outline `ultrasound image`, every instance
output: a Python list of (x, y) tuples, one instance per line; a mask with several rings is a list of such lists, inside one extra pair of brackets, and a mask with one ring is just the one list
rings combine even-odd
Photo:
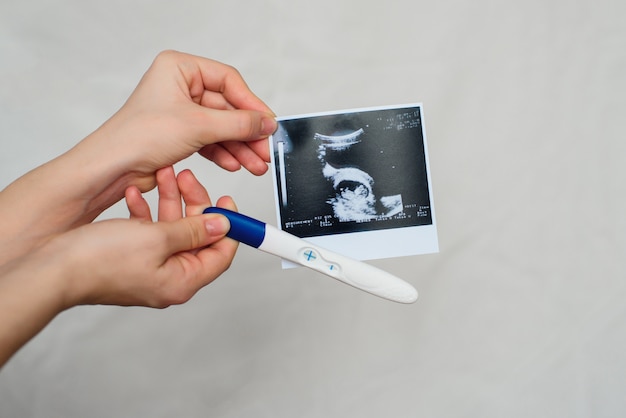
[(281, 228), (299, 237), (304, 237), (432, 224), (420, 106), (403, 108), (375, 110), (289, 119), (279, 121), (279, 130), (273, 135), (274, 156), (281, 223)]

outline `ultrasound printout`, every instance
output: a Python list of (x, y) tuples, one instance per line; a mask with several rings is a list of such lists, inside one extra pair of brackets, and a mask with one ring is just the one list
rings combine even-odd
[(275, 192), (279, 226), (282, 230), (359, 259), (368, 259), (434, 252), (438, 251), (428, 160), (421, 104), (396, 107), (372, 108), (278, 118), (279, 126), (271, 141)]

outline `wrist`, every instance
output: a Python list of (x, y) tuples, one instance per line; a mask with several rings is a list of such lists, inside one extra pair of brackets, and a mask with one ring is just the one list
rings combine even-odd
[[(67, 152), (19, 178), (0, 193), (0, 206), (2, 213), (0, 220), (0, 229), (2, 233), (0, 240), (0, 264), (19, 257), (39, 247), (51, 237), (92, 221), (104, 210), (123, 198), (125, 189), (133, 182), (134, 173), (124, 172), (127, 158), (123, 152), (107, 146), (103, 131), (96, 131)], [(144, 185), (144, 191), (151, 185)]]
[(79, 169), (85, 176), (83, 187), (76, 195), (89, 198), (89, 208), (98, 211), (104, 210), (124, 197), (125, 190), (130, 186), (136, 186), (143, 192), (153, 189), (156, 185), (154, 170), (150, 167), (146, 167), (146, 155), (150, 150), (149, 144), (144, 146), (138, 145), (143, 132), (134, 132), (134, 126), (129, 127), (125, 126), (124, 116), (118, 113), (85, 138), (67, 153), (66, 157), (72, 160), (72, 164), (79, 164)]
[(92, 207), (107, 207), (120, 200), (124, 195), (124, 191), (132, 182), (132, 172), (128, 167), (135, 167), (133, 157), (128, 147), (120, 147), (115, 139), (108, 133), (109, 129), (104, 125), (81, 141), (59, 158), (60, 167), (71, 167), (72, 173), (66, 173), (79, 180), (72, 187), (73, 196), (84, 202), (88, 210)]

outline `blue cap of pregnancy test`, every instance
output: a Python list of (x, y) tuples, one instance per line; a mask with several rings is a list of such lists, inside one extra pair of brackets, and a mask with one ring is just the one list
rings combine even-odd
[(258, 248), (262, 243), (265, 237), (265, 223), (237, 212), (222, 208), (216, 207), (208, 207), (202, 213), (213, 213), (220, 214), (227, 217), (230, 223), (230, 229), (226, 236), (235, 240), (256, 248)]

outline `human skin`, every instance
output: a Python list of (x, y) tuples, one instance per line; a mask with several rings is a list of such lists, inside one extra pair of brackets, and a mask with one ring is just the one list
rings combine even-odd
[[(238, 246), (237, 242), (225, 237), (229, 229), (228, 219), (220, 215), (202, 214), (202, 210), (213, 203), (207, 193), (190, 171), (185, 170), (176, 177), (172, 168), (168, 167), (157, 171), (156, 178), (159, 191), (158, 221), (153, 222), (150, 208), (135, 185), (126, 189), (126, 201), (131, 214), (130, 219), (114, 219), (91, 223), (53, 237), (33, 251), (0, 266), (0, 366), (53, 319), (57, 314), (74, 306), (88, 304), (100, 304), (162, 308), (186, 302), (199, 290), (214, 280), (230, 266)], [(216, 201), (216, 206), (237, 210), (234, 202), (227, 196)]]
[(204, 58), (173, 51), (166, 51), (158, 55), (125, 104), (109, 120), (67, 152), (19, 178), (0, 193), (0, 265), (32, 250), (52, 236), (91, 222), (103, 211), (122, 198), (127, 188), (133, 186), (144, 192), (156, 187), (156, 170), (175, 164), (197, 152), (228, 171), (233, 171), (244, 167), (257, 176), (266, 172), (269, 153), (267, 138), (277, 127), (273, 111), (252, 93), (237, 70), (230, 66)]
[[(206, 191), (189, 171), (183, 171), (176, 177), (171, 166), (197, 152), (230, 172), (244, 167), (255, 175), (265, 174), (269, 158), (268, 136), (277, 128), (274, 114), (248, 87), (235, 68), (215, 61), (174, 51), (166, 51), (158, 55), (125, 104), (105, 123), (67, 152), (22, 176), (0, 192), (0, 366), (61, 311), (80, 304), (107, 304), (161, 307), (185, 302), (229, 267), (238, 244), (224, 236), (229, 228), (228, 219), (219, 215), (202, 215), (202, 209), (212, 203)], [(92, 222), (106, 209), (126, 196), (131, 218)], [(159, 186), (159, 221), (153, 222), (149, 207), (140, 194)], [(215, 205), (237, 210), (231, 198), (221, 198)]]

